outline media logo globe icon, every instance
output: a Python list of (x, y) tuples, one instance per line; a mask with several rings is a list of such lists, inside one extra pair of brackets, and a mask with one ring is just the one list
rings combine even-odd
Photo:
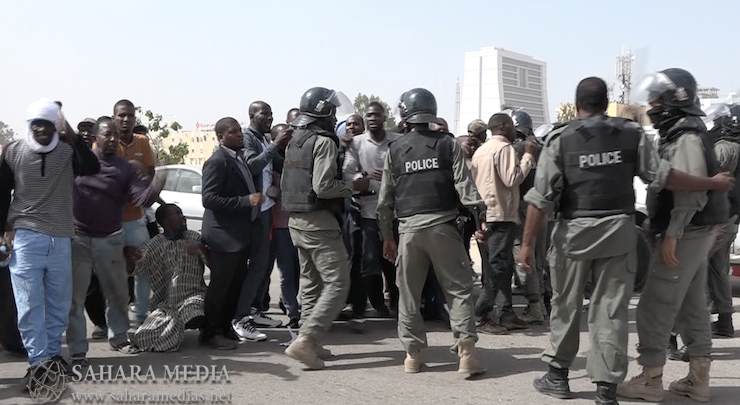
[(59, 362), (52, 360), (48, 360), (32, 369), (28, 387), (31, 398), (39, 402), (45, 403), (58, 401), (63, 393), (66, 389), (68, 381), (68, 377), (64, 373), (62, 366)]

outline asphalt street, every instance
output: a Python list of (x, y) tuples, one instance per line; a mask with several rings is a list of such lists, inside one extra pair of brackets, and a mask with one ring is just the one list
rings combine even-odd
[[(541, 352), (549, 343), (547, 326), (540, 326), (503, 336), (481, 335), (477, 351), (489, 371), (481, 377), (467, 380), (457, 373), (457, 357), (448, 350), (453, 341), (452, 335), (440, 322), (427, 323), (429, 346), (422, 354), (426, 366), (420, 374), (405, 374), (403, 368), (404, 351), (397, 337), (395, 320), (389, 319), (367, 319), (363, 324), (336, 322), (324, 345), (335, 355), (323, 371), (303, 371), (298, 363), (284, 355), (280, 343), (290, 339), (287, 329), (262, 329), (270, 337), (266, 342), (242, 343), (236, 351), (218, 352), (199, 345), (196, 332), (188, 332), (180, 351), (171, 353), (149, 353), (126, 355), (110, 351), (105, 340), (91, 340), (88, 356), (98, 379), (100, 367), (112, 366), (114, 382), (71, 382), (58, 403), (147, 403), (316, 404), (492, 404), (593, 404), (594, 386), (586, 376), (585, 361), (588, 345), (586, 317), (582, 316), (581, 349), (571, 372), (571, 387), (578, 397), (566, 402), (538, 394), (532, 387), (532, 381), (548, 369), (540, 359)], [(714, 340), (714, 359), (711, 372), (712, 404), (740, 404), (740, 345), (736, 339)], [(37, 404), (19, 385), (27, 367), (25, 360), (0, 351), (0, 404)], [(211, 375), (202, 383), (166, 382), (165, 365), (171, 370), (185, 365), (203, 366), (220, 374), (213, 383)], [(634, 322), (634, 311), (638, 298), (632, 300), (630, 330), (630, 377), (640, 372), (635, 362), (637, 337)], [(686, 375), (688, 364), (668, 361), (664, 375), (664, 385)], [(140, 366), (142, 379), (151, 365), (154, 377), (142, 382), (131, 382), (131, 366)], [(666, 404), (694, 404), (691, 400), (666, 393)], [(278, 273), (276, 269), (272, 274), (271, 293), (275, 304), (278, 296)], [(271, 315), (288, 321), (275, 307)], [(740, 327), (740, 313), (734, 316), (736, 330)], [(167, 402), (158, 401), (165, 394), (171, 394)], [(621, 405), (642, 403), (620, 400)], [(735, 298), (736, 311), (740, 306), (740, 299)], [(517, 296), (519, 308), (525, 303)], [(228, 383), (222, 371), (228, 372)]]

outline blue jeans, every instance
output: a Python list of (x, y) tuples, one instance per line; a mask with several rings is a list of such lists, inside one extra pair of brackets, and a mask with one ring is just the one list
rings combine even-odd
[[(122, 223), (123, 240), (124, 246), (131, 246), (140, 248), (150, 240), (149, 232), (147, 227), (146, 218), (144, 217), (139, 219)], [(146, 318), (150, 303), (150, 284), (148, 278), (144, 275), (137, 275), (135, 278), (135, 290), (137, 314), (137, 321), (142, 324)]]
[(85, 301), (93, 270), (97, 277), (106, 302), (106, 315), (109, 343), (115, 347), (128, 341), (127, 332), (129, 327), (128, 306), (127, 272), (123, 252), (124, 244), (122, 234), (116, 234), (106, 237), (100, 238), (78, 235), (73, 238), (72, 245), (73, 273), (73, 292), (71, 308), (68, 312), (69, 326), (66, 337), (70, 355), (85, 355), (88, 350), (86, 320), (84, 315)]
[(273, 241), (275, 245), (276, 259), (280, 274), (280, 286), (282, 301), (286, 308), (287, 315), (291, 320), (300, 318), (297, 296), (299, 290), (300, 268), (297, 250), (293, 244), (288, 228), (275, 228), (273, 235)]
[(24, 229), (16, 229), (13, 252), (9, 265), (18, 316), (18, 328), (25, 348), (28, 353), (28, 361), (33, 366), (61, 353), (62, 335), (67, 328), (72, 295), (71, 245), (70, 238), (59, 238)]

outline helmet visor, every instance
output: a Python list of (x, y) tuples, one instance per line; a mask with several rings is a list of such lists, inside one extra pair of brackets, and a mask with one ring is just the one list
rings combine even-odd
[(727, 117), (731, 116), (731, 112), (729, 108), (726, 104), (722, 103), (723, 104), (713, 104), (704, 109), (704, 112), (706, 116), (702, 118), (708, 130), (711, 130), (714, 126), (715, 121), (720, 118), (727, 116)]
[(340, 116), (345, 119), (356, 112), (355, 111), (353, 104), (349, 98), (343, 92), (339, 91), (337, 92), (333, 92), (331, 100), (327, 100), (337, 107), (337, 111), (336, 113), (338, 120)]
[(634, 102), (640, 103), (646, 105), (657, 101), (662, 95), (668, 91), (677, 89), (675, 83), (663, 73), (655, 72), (643, 76), (632, 88), (630, 95), (630, 99)]

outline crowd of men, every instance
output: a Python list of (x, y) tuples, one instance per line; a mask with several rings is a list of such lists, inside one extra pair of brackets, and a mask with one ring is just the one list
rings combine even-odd
[[(427, 345), (423, 319), (440, 316), (453, 332), (460, 374), (477, 375), (487, 371), (474, 349), (480, 333), (502, 334), (550, 319), (551, 343), (542, 356), (550, 370), (533, 384), (538, 391), (557, 398), (572, 398), (567, 374), (578, 352), (580, 316), (587, 293), (590, 344), (586, 371), (597, 387), (596, 404), (617, 405), (617, 396), (660, 402), (664, 396), (662, 373), (667, 351), (689, 363), (688, 376), (669, 385), (670, 392), (708, 402), (711, 335), (733, 337), (728, 271), (729, 250), (737, 230), (740, 196), (733, 188), (740, 152), (740, 123), (736, 106), (717, 116), (710, 132), (700, 117), (694, 77), (683, 69), (668, 69), (645, 77), (633, 95), (649, 104), (648, 116), (658, 131), (657, 150), (636, 121), (605, 116), (609, 95), (605, 81), (591, 76), (581, 81), (576, 90), (577, 120), (557, 125), (542, 141), (534, 138), (531, 118), (522, 110), (494, 113), (487, 122), (471, 121), (467, 135), (455, 138), (438, 114), (434, 95), (418, 87), (402, 94), (398, 107), (401, 121), (397, 129), (384, 128), (388, 113), (382, 103), (370, 102), (363, 116), (353, 115), (337, 126), (337, 109), (343, 106), (335, 90), (319, 87), (308, 90), (283, 124), (274, 125), (271, 107), (261, 100), (250, 104), (248, 129), (229, 116), (214, 125), (220, 145), (203, 165), (201, 192), (205, 210), (201, 233), (190, 231), (180, 208), (158, 198), (167, 179), (153, 170), (157, 162), (142, 128), (136, 128), (135, 107), (125, 99), (115, 104), (112, 117), (84, 120), (74, 132), (61, 112), (61, 103), (43, 99), (28, 106), (28, 134), (4, 148), (0, 169), (0, 224), (4, 230), (20, 336), (30, 367), (22, 384), (31, 387), (48, 366), (69, 374), (72, 365), (88, 365), (85, 308), (95, 326), (92, 338), (108, 338), (111, 349), (130, 354), (178, 350), (186, 330), (199, 329), (202, 342), (217, 350), (235, 350), (238, 341), (263, 341), (267, 336), (257, 328), (281, 327), (282, 322), (268, 316), (270, 275), (275, 261), (280, 272), (280, 307), (299, 334), (284, 352), (308, 369), (322, 369), (333, 354), (321, 345), (334, 320), (366, 317), (368, 300), (376, 317), (398, 317), (398, 334), (405, 350), (404, 371), (415, 374), (423, 369), (422, 351)], [(640, 374), (625, 383), (627, 372), (628, 306), (635, 286), (636, 244), (634, 175), (649, 185), (649, 219), (642, 227), (653, 238), (654, 258), (637, 310)], [(476, 240), (481, 255), (482, 291), (474, 302), (470, 242)], [(529, 302), (520, 317), (513, 311), (512, 280)], [(136, 314), (136, 332), (129, 336), (129, 303)], [(60, 353), (64, 331), (71, 359), (68, 363)], [(205, 266), (210, 267), (210, 284), (203, 282)], [(711, 309), (720, 315), (717, 323), (710, 323)], [(151, 204), (161, 204), (152, 218)], [(676, 348), (678, 334), (686, 347)]]

